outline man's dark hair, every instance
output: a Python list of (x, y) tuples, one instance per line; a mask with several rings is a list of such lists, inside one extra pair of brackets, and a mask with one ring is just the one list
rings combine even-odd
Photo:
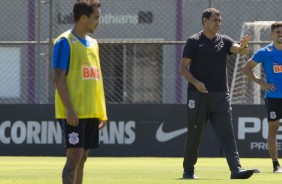
[(220, 11), (214, 8), (208, 8), (203, 11), (201, 21), (202, 19), (202, 23), (204, 26), (203, 18), (209, 19), (212, 15), (212, 14), (216, 14), (216, 15), (220, 16)]
[(271, 24), (271, 32), (275, 31), (273, 30), (280, 27), (282, 27), (282, 22), (275, 22)]
[(83, 14), (84, 16), (90, 17), (91, 14), (94, 13), (95, 8), (99, 8), (101, 5), (99, 0), (77, 0), (75, 3), (73, 8), (74, 22), (77, 22)]

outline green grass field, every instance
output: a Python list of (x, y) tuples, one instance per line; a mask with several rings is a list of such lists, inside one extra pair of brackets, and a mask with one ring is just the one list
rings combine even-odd
[[(282, 183), (282, 174), (276, 174), (272, 173), (272, 168), (270, 159), (266, 159), (254, 158), (250, 159), (242, 158), (241, 162), (244, 168), (258, 168), (262, 173), (252, 175), (254, 176), (247, 180), (229, 180), (230, 175), (225, 158), (199, 158), (196, 168), (196, 172), (200, 179), (194, 180), (181, 180), (182, 170), (182, 158), (177, 158), (137, 157), (127, 158), (104, 157), (90, 157), (85, 165), (84, 184), (170, 184), (182, 184), (186, 183), (209, 184), (226, 184), (230, 183), (243, 184), (261, 184)], [(0, 184), (61, 184), (61, 171), (65, 161), (65, 157), (0, 157)]]

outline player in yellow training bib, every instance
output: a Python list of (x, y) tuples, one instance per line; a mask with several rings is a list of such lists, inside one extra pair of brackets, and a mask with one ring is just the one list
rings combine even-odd
[(100, 2), (97, 0), (77, 0), (74, 5), (73, 9), (74, 21), (74, 27), (70, 30), (63, 33), (55, 39), (53, 55), (53, 60), (54, 82), (56, 87), (55, 98), (55, 111), (56, 117), (62, 126), (65, 138), (65, 143), (67, 155), (67, 160), (63, 170), (62, 179), (64, 183), (82, 183), (83, 171), (83, 167), (90, 149), (98, 147), (99, 139), (99, 129), (104, 127), (107, 121), (106, 108), (102, 74), (100, 65), (99, 52), (99, 48), (96, 40), (87, 35), (87, 33), (94, 33), (99, 23), (100, 13)]

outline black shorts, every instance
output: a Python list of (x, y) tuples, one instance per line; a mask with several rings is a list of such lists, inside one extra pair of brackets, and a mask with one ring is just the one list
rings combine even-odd
[(99, 146), (99, 127), (98, 129), (99, 124), (99, 120), (96, 118), (92, 118), (90, 119), (79, 119), (79, 123), (78, 126), (71, 126), (67, 124), (66, 119), (58, 119), (59, 122), (62, 128), (63, 133), (64, 137), (65, 147), (68, 148), (80, 148), (89, 149), (98, 148)]
[(282, 98), (265, 98), (265, 102), (267, 114), (268, 121), (274, 121), (278, 120), (282, 118)]

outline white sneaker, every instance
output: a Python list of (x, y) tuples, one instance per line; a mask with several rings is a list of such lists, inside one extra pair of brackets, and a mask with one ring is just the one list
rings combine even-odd
[(276, 173), (282, 173), (282, 170), (280, 166), (276, 166), (275, 168), (274, 166), (273, 172)]

